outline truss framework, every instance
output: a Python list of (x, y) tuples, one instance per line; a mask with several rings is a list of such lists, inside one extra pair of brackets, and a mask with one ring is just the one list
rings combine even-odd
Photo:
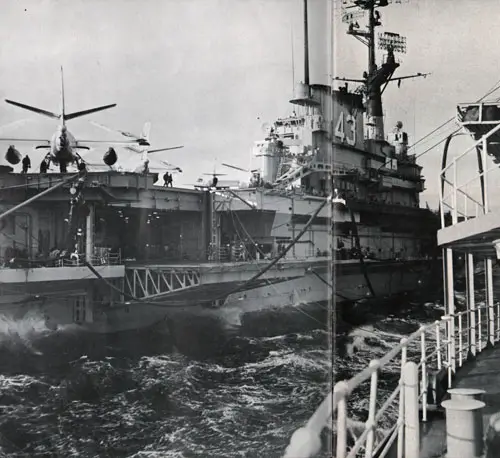
[(177, 269), (170, 267), (160, 267), (156, 266), (144, 267), (137, 267), (127, 268), (125, 275), (125, 284), (127, 292), (138, 298), (150, 298), (162, 296), (172, 292), (193, 288), (201, 284), (200, 275), (199, 271), (192, 269)]

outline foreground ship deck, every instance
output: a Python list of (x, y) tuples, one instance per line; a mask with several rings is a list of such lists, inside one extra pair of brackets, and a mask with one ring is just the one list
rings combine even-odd
[[(292, 437), (288, 456), (313, 457), (319, 433), (328, 423), (333, 409), (336, 458), (364, 456), (417, 458), (422, 457), (471, 458), (479, 457), (492, 458), (498, 456), (500, 446), (500, 303), (495, 296), (493, 264), (500, 260), (500, 210), (494, 202), (496, 188), (491, 186), (498, 177), (498, 144), (493, 139), (500, 127), (500, 105), (494, 102), (458, 106), (458, 121), (474, 141), (473, 146), (444, 166), (440, 174), (442, 187), (440, 199), (442, 226), (438, 233), (438, 241), (444, 253), (445, 287), (445, 313), (440, 320), (422, 327), (381, 358), (372, 361), (366, 369), (349, 380), (339, 382), (305, 428)], [(455, 298), (454, 271), (460, 258), (465, 265), (466, 303), (462, 306)], [(379, 380), (390, 366), (400, 366), (399, 382), (393, 383), (389, 392), (383, 392)], [(456, 172), (471, 152), (477, 158), (479, 173), (470, 177)], [(361, 414), (349, 404), (354, 391), (369, 394), (368, 410)], [(477, 260), (484, 262), (484, 285), (478, 289), (475, 283), (474, 264)], [(451, 211), (451, 222), (445, 219), (445, 209)], [(470, 170), (470, 164), (460, 170)]]

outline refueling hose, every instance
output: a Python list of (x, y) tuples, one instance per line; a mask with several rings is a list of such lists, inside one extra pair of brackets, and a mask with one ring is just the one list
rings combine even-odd
[(360, 240), (357, 228), (357, 224), (356, 224), (354, 212), (346, 205), (350, 213), (351, 220), (353, 228), (353, 236), (354, 234), (356, 248), (359, 254), (359, 260), (364, 277), (367, 285), (372, 297), (376, 297), (375, 292), (371, 283), (367, 270), (366, 264), (364, 263), (363, 256), (361, 250)]

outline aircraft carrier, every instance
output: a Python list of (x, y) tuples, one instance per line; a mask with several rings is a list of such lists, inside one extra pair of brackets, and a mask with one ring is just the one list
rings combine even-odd
[[(261, 168), (250, 172), (250, 183), (244, 186), (227, 186), (216, 177), (191, 189), (159, 186), (159, 176), (146, 168), (140, 173), (112, 170), (117, 158), (107, 152), (103, 159), (111, 170), (93, 172), (80, 160), (77, 173), (13, 173), (11, 167), (1, 167), (0, 242), (0, 310), (15, 320), (33, 314), (43, 317), (49, 327), (75, 325), (92, 332), (105, 333), (147, 327), (165, 319), (171, 310), (194, 306), (237, 308), (244, 312), (335, 301), (348, 307), (425, 288), (435, 274), (436, 248), (435, 234), (439, 220), (430, 210), (420, 208), (419, 195), (424, 189), (424, 178), (414, 156), (408, 154), (408, 138), (400, 123), (387, 138), (383, 126), (381, 87), (395, 79), (397, 43), (393, 36), (385, 37), (387, 54), (379, 67), (375, 63), (374, 29), (381, 23), (375, 18), (373, 2), (358, 2), (369, 14), (368, 32), (357, 31), (351, 23), (349, 34), (365, 36), (369, 51), (369, 67), (357, 90), (309, 81), (307, 1), (304, 1), (304, 78), (291, 102), (291, 114), (270, 124), (264, 139), (255, 143), (255, 155), (262, 158)], [(11, 149), (6, 159), (14, 164), (20, 160)]]

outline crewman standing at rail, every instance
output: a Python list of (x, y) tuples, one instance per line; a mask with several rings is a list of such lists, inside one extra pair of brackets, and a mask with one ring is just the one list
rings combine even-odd
[(29, 168), (31, 168), (31, 163), (30, 159), (28, 155), (27, 155), (23, 158), (22, 163), (22, 173), (27, 173)]
[(49, 167), (50, 161), (50, 156), (51, 155), (47, 154), (40, 164), (40, 173), (43, 174), (47, 173)]

